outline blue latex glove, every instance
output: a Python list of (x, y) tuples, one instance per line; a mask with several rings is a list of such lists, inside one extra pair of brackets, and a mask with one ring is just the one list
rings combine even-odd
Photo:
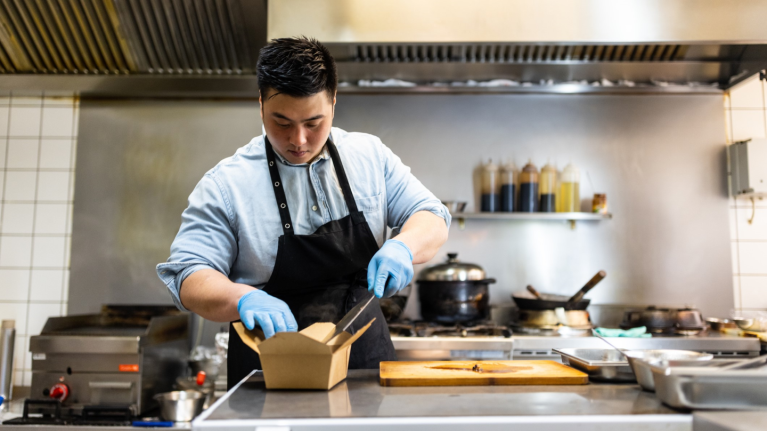
[(274, 335), (277, 332), (293, 332), (297, 331), (298, 325), (291, 311), (285, 302), (268, 294), (261, 290), (256, 289), (245, 294), (238, 300), (238, 312), (243, 323), (249, 330), (253, 329), (257, 321), (267, 339)]
[(368, 290), (373, 292), (379, 298), (392, 296), (398, 291), (408, 285), (412, 279), (414, 272), (412, 262), (413, 256), (407, 245), (402, 242), (395, 239), (391, 239), (386, 241), (376, 254), (372, 258), (368, 266), (367, 272)]

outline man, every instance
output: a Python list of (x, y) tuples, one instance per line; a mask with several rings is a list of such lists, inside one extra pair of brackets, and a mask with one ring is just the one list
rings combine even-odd
[[(176, 305), (212, 321), (229, 322), (240, 319), (249, 330), (258, 324), (267, 338), (280, 331), (296, 331), (319, 321), (338, 321), (352, 306), (373, 294), (378, 298), (391, 296), (412, 281), (414, 263), (424, 263), (433, 257), (447, 238), (450, 217), (445, 207), (411, 174), (409, 168), (374, 136), (332, 128), (337, 85), (336, 66), (327, 48), (315, 40), (303, 38), (276, 39), (261, 50), (257, 67), (260, 109), (264, 132), (205, 174), (192, 193), (168, 261), (157, 266), (158, 275), (168, 287)], [(351, 330), (377, 318), (369, 330), (351, 347), (350, 368), (377, 368), (380, 361), (397, 359), (377, 299), (373, 300)], [(227, 385), (232, 386), (260, 365), (257, 354), (244, 345), (230, 325)], [(395, 239), (385, 240), (386, 225), (400, 232)]]

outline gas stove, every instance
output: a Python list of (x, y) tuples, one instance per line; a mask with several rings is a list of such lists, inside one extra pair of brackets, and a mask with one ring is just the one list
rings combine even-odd
[(388, 324), (393, 343), (399, 360), (465, 360), (502, 359), (510, 360), (512, 356), (513, 342), (511, 337), (512, 332), (508, 327), (496, 324), (490, 321), (470, 322), (445, 325), (421, 321), (403, 321)]
[[(588, 331), (562, 326), (555, 330), (514, 326), (509, 327), (487, 322), (473, 322), (469, 324), (443, 325), (417, 321), (389, 323), (392, 340), (399, 360), (536, 360), (561, 360), (561, 356), (551, 350), (559, 348), (607, 348), (604, 342), (593, 336)], [(654, 335), (650, 338), (616, 338), (612, 340), (619, 348), (634, 349), (681, 349), (712, 353), (717, 357), (724, 358), (758, 356), (761, 347), (758, 339), (728, 336), (715, 333), (704, 332), (693, 336), (669, 335)]]
[(489, 321), (466, 322), (462, 323), (445, 324), (441, 324), (423, 321), (402, 321), (388, 324), (391, 336), (399, 336), (410, 337), (414, 336), (421, 337), (502, 337), (506, 338), (511, 337), (512, 331), (506, 326), (499, 325)]

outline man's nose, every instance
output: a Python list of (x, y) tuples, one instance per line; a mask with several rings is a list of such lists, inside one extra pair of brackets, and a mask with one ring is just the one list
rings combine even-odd
[(291, 137), (291, 142), (294, 146), (299, 147), (304, 146), (307, 142), (307, 135), (305, 130), (303, 126), (299, 126), (295, 128), (294, 127), (294, 131)]

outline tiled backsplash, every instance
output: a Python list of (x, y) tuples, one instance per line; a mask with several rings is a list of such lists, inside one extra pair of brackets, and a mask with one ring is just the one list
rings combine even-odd
[[(750, 200), (732, 198), (730, 208), (730, 225), (732, 253), (734, 297), (735, 307), (747, 310), (767, 310), (767, 200), (756, 200), (755, 210)], [(765, 83), (755, 76), (735, 87), (725, 98), (725, 109), (728, 144), (733, 142), (750, 138), (763, 138), (767, 136), (767, 111), (765, 103)], [(753, 211), (753, 223), (748, 223)]]
[(29, 385), (31, 381), (31, 358), (28, 352), (30, 335), (39, 334), (47, 318), (65, 314), (67, 307), (76, 139), (77, 134), (78, 100), (72, 97), (0, 98), (0, 319), (14, 319), (16, 323), (15, 368), (14, 385)]

